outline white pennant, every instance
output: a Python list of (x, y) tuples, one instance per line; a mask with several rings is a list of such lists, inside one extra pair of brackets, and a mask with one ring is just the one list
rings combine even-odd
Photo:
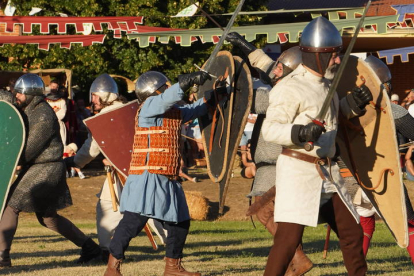
[(199, 4), (197, 1), (195, 4), (191, 5), (188, 7), (180, 11), (177, 15), (171, 17), (190, 17), (194, 15), (197, 12)]

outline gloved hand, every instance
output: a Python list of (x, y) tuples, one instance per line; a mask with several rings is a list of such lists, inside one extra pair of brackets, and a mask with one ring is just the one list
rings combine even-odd
[(367, 86), (365, 85), (360, 86), (362, 87), (355, 87), (352, 92), (352, 95), (354, 99), (356, 104), (360, 109), (364, 109), (367, 104), (369, 104), (369, 102), (373, 100), (373, 97), (371, 92)]
[(322, 126), (312, 122), (306, 125), (302, 125), (299, 130), (298, 137), (300, 142), (315, 142), (318, 140), (322, 133), (326, 129)]
[[(205, 102), (212, 106), (216, 104), (216, 100), (214, 94), (214, 90), (209, 90), (204, 93), (204, 102)], [(226, 80), (224, 80), (217, 83), (216, 84), (216, 88), (215, 90), (217, 95), (226, 95), (227, 93)]]
[(249, 54), (257, 49), (255, 46), (243, 38), (239, 33), (235, 32), (230, 32), (232, 33), (228, 33), (225, 39), (225, 40), (229, 42), (234, 46), (236, 46), (239, 47), (246, 55), (250, 55)]
[(178, 76), (178, 80), (180, 87), (183, 91), (186, 91), (195, 84), (196, 85), (203, 85), (206, 80), (210, 80), (211, 76), (207, 73), (202, 71), (198, 71), (193, 73), (180, 75)]

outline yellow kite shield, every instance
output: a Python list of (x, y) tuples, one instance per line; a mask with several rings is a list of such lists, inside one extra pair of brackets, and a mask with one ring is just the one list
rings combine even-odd
[(394, 121), (388, 96), (376, 74), (366, 62), (354, 56), (350, 56), (338, 86), (337, 90), (339, 98), (343, 98), (357, 85), (365, 84), (373, 94), (373, 101), (366, 107), (367, 111), (363, 116), (349, 120), (341, 119), (338, 136), (338, 141), (342, 158), (369, 198), (379, 214), (386, 224), (400, 247), (408, 247), (407, 217), (401, 169)]

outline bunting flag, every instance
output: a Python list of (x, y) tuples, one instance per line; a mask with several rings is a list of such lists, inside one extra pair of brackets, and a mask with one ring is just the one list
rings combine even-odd
[(402, 62), (409, 62), (409, 54), (414, 54), (414, 47), (405, 47), (403, 48), (399, 48), (387, 50), (378, 51), (377, 53), (380, 59), (381, 58), (386, 58), (386, 63), (389, 64), (393, 64), (394, 62), (394, 56), (400, 56)]
[[(128, 39), (137, 39), (140, 47), (145, 47), (149, 46), (149, 43), (153, 43), (155, 37), (158, 37), (159, 41), (164, 43), (169, 41), (170, 37), (174, 37), (176, 42), (183, 46), (191, 46), (191, 43), (195, 41), (199, 38), (202, 43), (217, 43), (222, 33), (222, 30), (218, 28), (211, 28), (207, 29), (177, 30), (150, 32), (133, 32), (128, 34)], [(255, 40), (257, 34), (263, 34), (267, 36), (267, 43), (277, 43), (298, 42), (300, 34), (308, 23), (309, 22), (300, 22), (298, 23), (272, 24), (268, 25), (257, 25), (237, 27), (233, 27), (231, 30), (239, 33), (245, 36), (246, 40), (251, 41)], [(383, 16), (367, 17), (364, 22), (364, 26), (372, 26), (372, 30), (379, 34), (385, 34), (389, 28), (387, 24), (397, 22), (398, 15), (393, 15), (391, 16)], [(342, 34), (343, 29), (351, 28), (355, 29), (359, 22), (360, 18), (353, 18), (349, 19), (331, 20), (331, 21)]]
[(414, 14), (414, 4), (410, 4), (408, 5), (391, 5), (391, 8), (397, 11), (396, 12), (398, 15), (399, 13), (398, 22), (403, 22), (406, 14)]
[(58, 26), (57, 30), (58, 34), (67, 34), (67, 25), (74, 25), (77, 33), (81, 33), (85, 31), (83, 23), (91, 23), (95, 32), (103, 32), (103, 24), (107, 24), (109, 30), (121, 30), (121, 25), (124, 24), (127, 31), (137, 31), (137, 24), (143, 24), (143, 16), (135, 17), (54, 17), (32, 16), (0, 16), (0, 24), (4, 23), (6, 26), (6, 32), (13, 33), (14, 25), (22, 25), (23, 33), (29, 34), (32, 33), (32, 25), (40, 25), (40, 32), (43, 34), (50, 34), (50, 25), (56, 25)]
[(39, 49), (48, 51), (50, 47), (50, 44), (60, 44), (60, 47), (63, 48), (70, 49), (72, 43), (79, 43), (83, 46), (89, 46), (93, 44), (103, 44), (105, 37), (105, 35), (87, 35), (89, 36), (81, 35), (50, 35), (44, 36), (40, 35), (38, 36), (0, 36), (0, 45), (2, 46), (5, 44), (37, 44)]

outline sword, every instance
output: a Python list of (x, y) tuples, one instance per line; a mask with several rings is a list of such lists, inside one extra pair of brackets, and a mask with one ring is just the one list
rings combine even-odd
[[(338, 70), (334, 77), (326, 98), (320, 111), (316, 118), (312, 119), (312, 122), (320, 126), (324, 126), (324, 119), (326, 114), (330, 107), (331, 102), (338, 86), (339, 82), (344, 70), (356, 40), (365, 18), (367, 12), (371, 4), (371, 0), (369, 0), (359, 22), (356, 28), (356, 30), (344, 55)], [(304, 145), (304, 149), (307, 151), (311, 151), (314, 147), (313, 142), (306, 142)]]
[(212, 62), (217, 55), (222, 45), (224, 44), (225, 38), (234, 24), (235, 19), (240, 11), (243, 5), (245, 0), (241, 0), (235, 10), (231, 18), (223, 32), (218, 43), (216, 45), (214, 49), (206, 63), (204, 67), (205, 72), (209, 72), (210, 67), (212, 63)]

